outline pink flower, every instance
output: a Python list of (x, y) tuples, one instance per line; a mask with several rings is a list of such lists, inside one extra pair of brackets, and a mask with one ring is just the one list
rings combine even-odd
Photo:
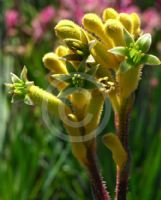
[(129, 14), (133, 12), (139, 13), (139, 8), (137, 6), (131, 5), (133, 6), (125, 7), (120, 9), (120, 12), (129, 13)]
[(33, 32), (33, 39), (36, 41), (42, 38), (44, 34), (43, 26), (42, 28), (40, 21), (38, 19), (34, 19), (32, 22)]
[(133, 0), (122, 0), (121, 3), (121, 7), (125, 8), (131, 5), (132, 3), (133, 5)]
[(7, 29), (11, 29), (16, 27), (20, 21), (19, 16), (19, 14), (17, 10), (11, 9), (12, 10), (7, 10), (5, 14), (5, 21)]
[(79, 23), (81, 23), (83, 15), (84, 15), (84, 13), (82, 9), (78, 8), (75, 12), (75, 20)]
[(39, 20), (40, 18), (41, 23), (46, 24), (50, 23), (53, 19), (55, 16), (55, 10), (52, 6), (48, 6), (42, 10), (39, 15)]
[(33, 37), (35, 41), (40, 40), (44, 35), (48, 25), (51, 23), (55, 16), (56, 15), (55, 10), (52, 6), (48, 6), (42, 10), (38, 15), (38, 16), (35, 17), (32, 22), (32, 26), (34, 31), (33, 32)]
[(60, 0), (63, 11), (65, 10), (69, 12), (68, 18), (72, 19), (79, 23), (80, 23), (83, 15), (87, 12), (93, 12), (100, 13), (105, 7), (109, 6), (109, 2), (108, 4), (107, 0)]
[(142, 18), (143, 28), (145, 32), (149, 32), (151, 33), (156, 29), (160, 29), (161, 27), (161, 26), (160, 22), (161, 18), (158, 12), (153, 8), (151, 8), (147, 9), (142, 15)]

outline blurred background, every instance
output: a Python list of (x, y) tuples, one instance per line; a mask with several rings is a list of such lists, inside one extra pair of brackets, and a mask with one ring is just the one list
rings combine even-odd
[[(50, 132), (46, 126), (42, 118), (41, 108), (27, 106), (22, 103), (10, 104), (11, 98), (7, 95), (3, 83), (10, 81), (9, 77), (10, 71), (19, 74), (24, 64), (28, 67), (30, 80), (34, 80), (35, 84), (45, 89), (48, 85), (46, 76), (47, 72), (43, 66), (42, 61), (42, 56), (56, 47), (58, 41), (54, 34), (53, 27), (61, 18), (68, 18), (80, 23), (84, 13), (89, 12), (95, 12), (100, 14), (103, 8), (117, 5), (119, 1), (109, 0), (4, 0), (0, 0), (0, 25), (1, 29), (0, 42), (1, 49), (0, 54), (0, 147), (0, 200), (92, 200), (91, 190), (87, 176), (84, 170), (75, 159), (71, 153), (70, 144), (62, 140)], [(131, 172), (128, 200), (161, 200), (161, 92), (161, 67), (151, 67), (145, 66), (143, 73), (143, 80), (141, 80), (139, 88), (136, 93), (136, 99), (130, 123), (130, 145), (132, 157)], [(143, 32), (150, 32), (153, 37), (153, 44), (150, 52), (153, 53), (161, 58), (161, 0), (143, 0), (139, 1), (127, 0), (120, 0), (119, 12), (137, 12), (141, 16)], [(108, 187), (112, 197), (114, 196), (115, 180), (115, 167), (110, 152), (105, 148), (101, 142), (101, 138), (103, 134), (110, 131), (114, 131), (113, 122), (113, 113), (111, 113), (111, 117), (109, 122), (102, 134), (98, 136), (98, 153), (103, 175), (107, 181)]]

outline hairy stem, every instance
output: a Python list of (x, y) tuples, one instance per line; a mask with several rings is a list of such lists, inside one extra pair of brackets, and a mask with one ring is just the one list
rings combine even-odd
[(115, 113), (115, 125), (117, 134), (122, 144), (128, 155), (128, 158), (126, 163), (123, 169), (119, 170), (121, 169), (117, 168), (116, 185), (116, 200), (126, 200), (126, 198), (128, 186), (129, 169), (130, 163), (130, 157), (128, 143), (128, 129), (129, 117), (132, 105), (133, 99), (130, 98), (121, 105), (121, 108), (119, 112)]
[(106, 185), (103, 183), (103, 179), (96, 163), (96, 157), (92, 151), (91, 153), (90, 149), (87, 153), (88, 161), (88, 166), (87, 166), (91, 182), (94, 196), (96, 200), (110, 200), (110, 198), (109, 194), (106, 189)]

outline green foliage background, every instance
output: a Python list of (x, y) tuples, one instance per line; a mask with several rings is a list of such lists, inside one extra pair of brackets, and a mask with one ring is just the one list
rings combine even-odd
[[(11, 71), (19, 74), (24, 64), (28, 66), (30, 79), (35, 81), (36, 84), (44, 88), (48, 86), (46, 78), (46, 72), (42, 64), (42, 56), (53, 48), (54, 44), (54, 36), (49, 36), (49, 42), (43, 41), (35, 45), (32, 50), (32, 55), (26, 56), (20, 56), (6, 53), (2, 50), (0, 54), (1, 63), (0, 70), (0, 104), (0, 200), (88, 200), (92, 199), (91, 190), (87, 176), (84, 170), (75, 159), (71, 153), (70, 144), (57, 137), (48, 130), (43, 121), (41, 112), (41, 108), (31, 107), (27, 106), (22, 103), (11, 105), (10, 99), (6, 93), (3, 83), (9, 81), (9, 74)], [(161, 121), (161, 68), (145, 67), (140, 85), (136, 93), (136, 99), (130, 122), (130, 146), (132, 158), (131, 171), (131, 175), (129, 185), (129, 200), (161, 200)], [(107, 132), (114, 131), (113, 122), (113, 113), (110, 120), (102, 134), (98, 136), (98, 152), (99, 158), (102, 168), (102, 172), (104, 176), (111, 194), (114, 195), (115, 179), (115, 166), (112, 159), (111, 154), (103, 145), (101, 141), (102, 135)], [(55, 4), (52, 0), (44, 1), (39, 0), (31, 1), (22, 1), (22, 8), (25, 14), (31, 16), (31, 11), (38, 10), (49, 4)], [(159, 32), (155, 37), (152, 51), (156, 51), (156, 45), (161, 39)], [(151, 85), (149, 80), (155, 77), (160, 82), (155, 88)], [(151, 6), (155, 3), (151, 0), (139, 4), (144, 8)], [(3, 4), (3, 11), (12, 5), (12, 1), (6, 0)], [(5, 37), (5, 32), (3, 24), (3, 18), (1, 18), (1, 36)], [(10, 40), (6, 43), (14, 43), (18, 45), (17, 41)], [(53, 27), (48, 31), (51, 32)], [(53, 42), (50, 41), (51, 37)]]

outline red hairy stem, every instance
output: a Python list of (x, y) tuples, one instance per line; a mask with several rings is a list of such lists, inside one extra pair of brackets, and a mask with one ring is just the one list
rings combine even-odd
[(128, 143), (128, 130), (129, 118), (134, 98), (130, 98), (122, 105), (120, 110), (119, 113), (115, 113), (115, 122), (116, 132), (123, 146), (126, 151), (128, 156), (127, 161), (124, 167), (121, 171), (119, 170), (121, 169), (117, 168), (116, 185), (116, 200), (126, 200), (126, 198), (128, 187), (129, 170), (130, 166), (130, 157)]
[(110, 197), (108, 191), (106, 190), (106, 186), (104, 182), (103, 183), (103, 179), (96, 163), (96, 155), (92, 152), (89, 150), (87, 153), (88, 160), (89, 162), (87, 166), (91, 182), (94, 196), (96, 200), (110, 200)]

